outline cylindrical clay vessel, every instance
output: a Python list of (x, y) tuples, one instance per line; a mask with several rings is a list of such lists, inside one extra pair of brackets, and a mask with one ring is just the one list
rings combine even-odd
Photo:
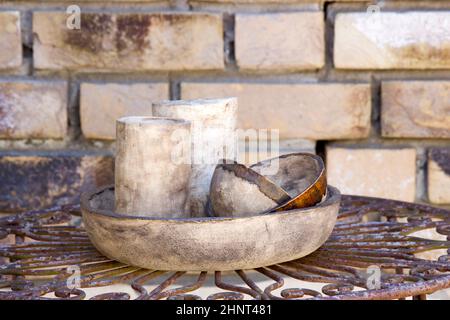
[(235, 133), (237, 114), (237, 98), (224, 98), (222, 99), (208, 99), (186, 100), (164, 101), (153, 104), (153, 116), (176, 118), (188, 120), (192, 122), (192, 146), (191, 150), (192, 168), (192, 173), (189, 188), (189, 193), (185, 208), (185, 212), (192, 217), (199, 217), (207, 215), (205, 209), (212, 176), (216, 165), (220, 159), (234, 159), (236, 151)]
[(150, 117), (124, 117), (117, 120), (116, 125), (116, 135), (117, 147), (115, 165), (115, 209), (118, 214), (164, 218), (170, 218), (187, 217), (185, 213), (184, 208), (188, 193), (188, 187), (191, 170), (190, 160), (182, 159), (180, 150), (188, 150), (190, 146), (190, 133), (191, 123), (186, 120)]

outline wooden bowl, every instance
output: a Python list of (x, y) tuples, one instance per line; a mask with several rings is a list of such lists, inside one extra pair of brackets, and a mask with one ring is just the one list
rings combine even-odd
[(149, 269), (188, 271), (221, 271), (253, 268), (275, 264), (303, 257), (319, 248), (327, 239), (331, 233), (336, 221), (340, 202), (340, 193), (336, 188), (329, 186), (326, 199), (314, 207), (240, 218), (209, 217), (197, 218), (159, 219), (136, 216), (125, 216), (114, 213), (114, 187), (110, 186), (82, 195), (81, 205), (83, 220), (90, 239), (97, 249), (109, 258), (128, 264)]

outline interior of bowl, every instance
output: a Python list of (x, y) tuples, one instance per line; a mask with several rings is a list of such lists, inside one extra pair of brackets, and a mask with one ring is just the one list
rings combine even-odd
[[(229, 195), (220, 188), (227, 185), (236, 186), (236, 178), (240, 182), (247, 181), (249, 185), (256, 185), (262, 194), (279, 204), (281, 204), (291, 199), (288, 193), (279, 186), (275, 184), (269, 179), (258, 172), (242, 164), (236, 162), (232, 163), (217, 164), (211, 183), (210, 196), (212, 200), (222, 197), (221, 201), (227, 200), (222, 198)], [(239, 193), (240, 200), (243, 200), (247, 202), (251, 202), (255, 199), (246, 199)], [(229, 199), (230, 202), (233, 203), (233, 199)], [(239, 190), (241, 193), (243, 190)]]
[[(165, 219), (139, 216), (125, 215), (119, 214), (115, 212), (114, 203), (115, 203), (114, 192), (114, 186), (105, 186), (93, 192), (83, 194), (81, 201), (81, 207), (86, 211), (120, 219), (156, 220), (188, 221), (216, 221), (223, 220), (246, 219), (256, 218), (261, 215), (257, 215), (246, 217), (206, 217), (184, 218), (169, 218)], [(327, 191), (327, 196), (325, 200), (315, 206), (302, 208), (298, 209), (278, 212), (266, 213), (263, 215), (269, 215), (290, 214), (288, 213), (310, 210), (315, 208), (324, 207), (333, 204), (340, 195), (339, 190), (331, 186), (328, 186)]]
[[(324, 169), (323, 163), (318, 155), (304, 153), (295, 153), (263, 161), (251, 166), (253, 170), (261, 174), (263, 170), (270, 166), (278, 166), (278, 169), (275, 174), (265, 176), (276, 185), (281, 187), (285, 191), (293, 198), (304, 191), (316, 181)], [(273, 163), (278, 160), (278, 164)]]

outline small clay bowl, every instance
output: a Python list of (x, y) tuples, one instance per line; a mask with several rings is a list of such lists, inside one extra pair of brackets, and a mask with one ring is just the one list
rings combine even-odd
[(225, 160), (226, 163), (218, 164), (215, 169), (211, 182), (210, 191), (210, 201), (212, 212), (214, 216), (223, 217), (231, 216), (236, 217), (240, 217), (259, 214), (287, 202), (291, 198), (287, 192), (262, 175), (244, 165)]
[(241, 164), (231, 163), (217, 165), (211, 182), (210, 193), (210, 214), (214, 216), (228, 216), (239, 217), (278, 211), (283, 211), (313, 206), (321, 201), (325, 197), (327, 183), (326, 182), (325, 168), (322, 159), (317, 155), (306, 153), (293, 153), (263, 161), (248, 167)]
[(262, 173), (263, 169), (273, 165), (273, 161), (278, 161), (278, 169), (276, 173), (271, 175), (264, 176), (289, 194), (291, 199), (284, 203), (270, 210), (271, 212), (278, 211), (282, 211), (313, 206), (323, 200), (326, 194), (327, 187), (326, 172), (322, 158), (314, 154), (306, 153), (292, 153), (260, 162), (251, 166), (252, 170)]
[(219, 217), (159, 219), (139, 216), (127, 216), (114, 213), (114, 187), (110, 186), (82, 195), (81, 206), (84, 224), (89, 237), (96, 248), (107, 257), (131, 265), (156, 270), (199, 271), (219, 271), (249, 269), (280, 263), (303, 257), (318, 249), (329, 237), (335, 224), (339, 210), (340, 192), (329, 185), (326, 199), (316, 206), (281, 212), (237, 218), (225, 218)]

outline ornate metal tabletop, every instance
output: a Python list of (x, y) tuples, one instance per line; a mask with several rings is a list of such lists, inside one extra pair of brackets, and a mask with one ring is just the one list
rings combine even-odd
[(0, 299), (186, 299), (225, 299), (230, 300), (251, 299), (401, 299), (408, 297), (425, 300), (427, 294), (450, 287), (450, 211), (422, 205), (382, 199), (354, 196), (343, 196), (338, 221), (330, 238), (320, 249), (306, 257), (297, 260), (250, 270), (237, 270), (233, 272), (193, 273), (151, 270), (125, 265), (102, 256), (91, 244), (82, 225), (78, 206), (57, 207), (45, 210), (23, 212), (18, 215), (0, 217), (0, 239), (11, 239), (13, 243), (0, 245)]

